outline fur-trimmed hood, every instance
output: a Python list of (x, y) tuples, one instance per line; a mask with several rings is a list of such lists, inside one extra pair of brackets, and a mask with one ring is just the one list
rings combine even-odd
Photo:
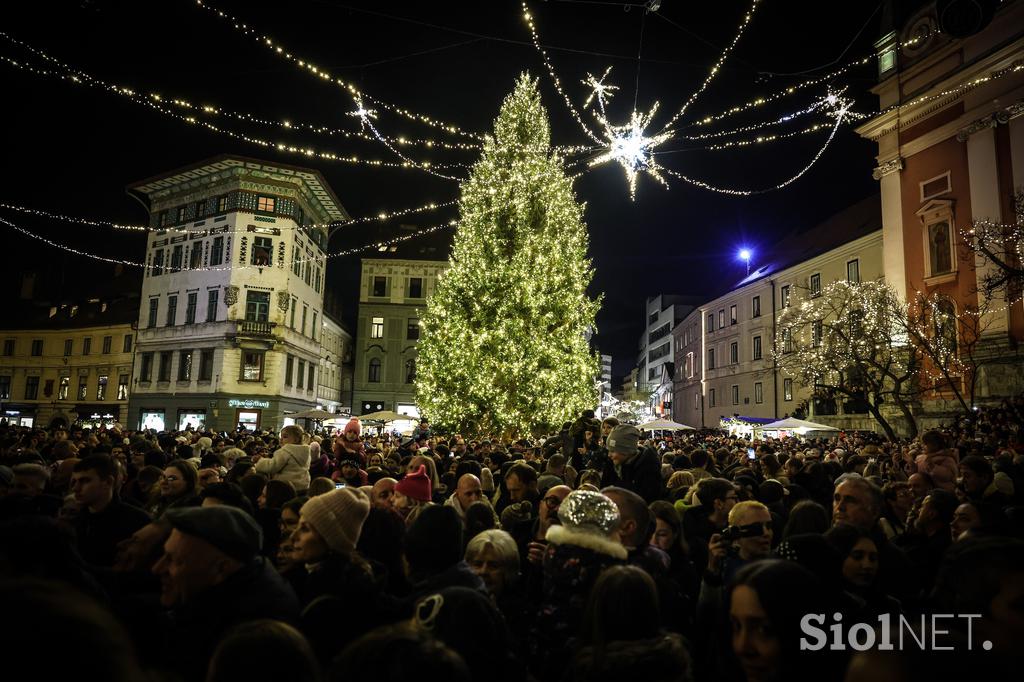
[(553, 525), (547, 531), (546, 538), (549, 543), (571, 545), (585, 548), (624, 561), (628, 555), (626, 548), (619, 542), (608, 537), (582, 531), (578, 531), (562, 525)]

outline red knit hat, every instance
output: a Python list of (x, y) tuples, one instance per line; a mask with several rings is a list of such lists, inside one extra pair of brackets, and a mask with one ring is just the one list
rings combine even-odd
[(432, 499), (431, 479), (427, 476), (425, 465), (421, 464), (417, 471), (413, 473), (408, 473), (395, 485), (394, 490), (412, 499), (422, 502), (430, 502)]
[(357, 418), (353, 417), (346, 425), (344, 428), (344, 432), (354, 432), (357, 436), (360, 435), (361, 427), (359, 420)]

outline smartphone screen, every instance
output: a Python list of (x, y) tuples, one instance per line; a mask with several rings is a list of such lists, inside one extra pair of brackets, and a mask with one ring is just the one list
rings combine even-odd
[(346, 487), (346, 484), (344, 483), (336, 483), (336, 484), (335, 488), (338, 489)]
[(748, 448), (747, 451), (747, 458), (751, 460), (755, 459), (755, 449), (753, 448)]

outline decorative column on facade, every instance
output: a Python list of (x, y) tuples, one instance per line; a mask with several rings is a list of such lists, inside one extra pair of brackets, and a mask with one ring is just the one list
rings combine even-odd
[(881, 198), (883, 234), (883, 270), (885, 279), (896, 291), (903, 300), (907, 300), (907, 287), (903, 222), (903, 208), (901, 178), (901, 173), (904, 167), (904, 159), (898, 153), (894, 157), (880, 163), (872, 172), (872, 177), (879, 181)]

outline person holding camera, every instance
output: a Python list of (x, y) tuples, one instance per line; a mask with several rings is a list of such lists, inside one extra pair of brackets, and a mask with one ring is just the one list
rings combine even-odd
[(770, 556), (773, 533), (773, 523), (771, 513), (763, 503), (751, 500), (735, 503), (728, 515), (728, 526), (720, 533), (713, 534), (708, 544), (708, 563), (702, 579), (696, 612), (694, 633), (695, 637), (694, 651), (703, 652), (696, 660), (698, 672), (694, 679), (706, 678), (715, 669), (726, 669), (722, 661), (729, 653), (714, 636), (725, 628), (722, 619), (727, 617), (727, 601), (726, 596), (736, 574), (745, 566)]

